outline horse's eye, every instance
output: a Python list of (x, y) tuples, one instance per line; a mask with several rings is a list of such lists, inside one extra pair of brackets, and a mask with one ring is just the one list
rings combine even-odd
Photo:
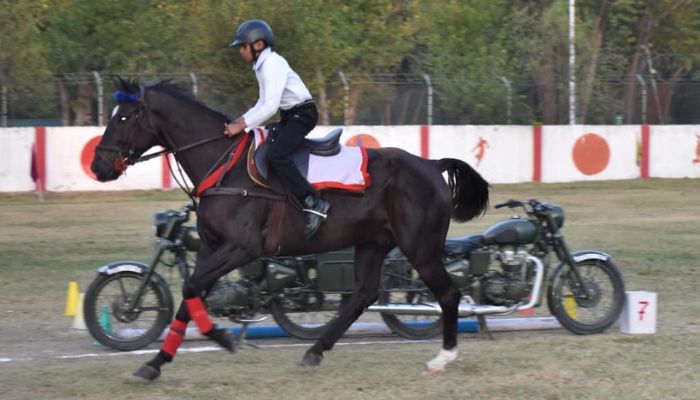
[(127, 116), (122, 115), (122, 116), (119, 117), (119, 121), (122, 122), (126, 121), (128, 119)]

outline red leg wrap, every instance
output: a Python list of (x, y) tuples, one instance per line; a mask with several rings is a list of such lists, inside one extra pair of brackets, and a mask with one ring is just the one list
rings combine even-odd
[(210, 319), (201, 297), (197, 296), (189, 299), (186, 299), (185, 302), (187, 306), (190, 317), (197, 325), (200, 333), (204, 334), (208, 332), (213, 328), (213, 324)]
[(179, 320), (175, 319), (172, 323), (170, 327), (169, 331), (163, 344), (161, 348), (164, 352), (168, 354), (172, 357), (174, 357), (184, 338), (186, 330), (187, 323), (183, 322)]

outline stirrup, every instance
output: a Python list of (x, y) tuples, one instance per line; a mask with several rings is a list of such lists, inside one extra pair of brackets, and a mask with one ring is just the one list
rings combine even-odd
[(325, 220), (326, 218), (327, 220), (327, 214), (311, 209), (304, 208), (302, 211), (305, 212), (317, 215), (318, 216)]

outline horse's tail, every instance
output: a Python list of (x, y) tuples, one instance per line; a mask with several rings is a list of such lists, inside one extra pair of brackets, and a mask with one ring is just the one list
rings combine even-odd
[(489, 200), (489, 184), (481, 175), (468, 164), (460, 160), (449, 158), (445, 158), (437, 161), (440, 172), (448, 172), (448, 184), (452, 192), (452, 199), (453, 207), (452, 218), (459, 222), (464, 222), (484, 214), (488, 206)]

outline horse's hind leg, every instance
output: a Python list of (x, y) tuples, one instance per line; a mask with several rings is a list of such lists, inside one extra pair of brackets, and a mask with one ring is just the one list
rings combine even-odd
[(376, 301), (378, 294), (380, 274), (384, 258), (388, 252), (395, 244), (390, 233), (386, 231), (381, 235), (381, 239), (371, 243), (360, 244), (355, 247), (355, 287), (349, 301), (339, 310), (338, 317), (330, 323), (323, 334), (310, 349), (306, 351), (303, 357), (298, 363), (302, 366), (316, 366), (321, 363), (324, 351), (330, 350), (350, 326), (363, 312), (367, 307)]
[[(441, 307), (443, 320), (443, 346), (437, 357), (426, 364), (426, 372), (433, 373), (443, 371), (446, 364), (457, 358), (457, 329), (458, 309), (460, 294), (452, 282), (443, 265), (441, 255), (449, 222), (449, 216), (431, 215), (424, 210), (434, 210), (447, 209), (439, 204), (434, 204), (428, 207), (419, 208), (393, 207), (390, 215), (390, 219), (395, 230), (396, 238), (401, 249), (426, 285), (433, 293)], [(414, 219), (404, 213), (408, 211), (412, 210)]]
[(425, 368), (425, 372), (430, 373), (439, 373), (444, 371), (446, 365), (456, 359), (457, 355), (457, 325), (459, 301), (461, 296), (458, 290), (452, 282), (443, 266), (441, 258), (432, 256), (426, 259), (419, 256), (412, 263), (418, 272), (421, 279), (433, 293), (441, 306), (443, 322), (443, 345), (441, 350), (435, 358), (426, 363)]

